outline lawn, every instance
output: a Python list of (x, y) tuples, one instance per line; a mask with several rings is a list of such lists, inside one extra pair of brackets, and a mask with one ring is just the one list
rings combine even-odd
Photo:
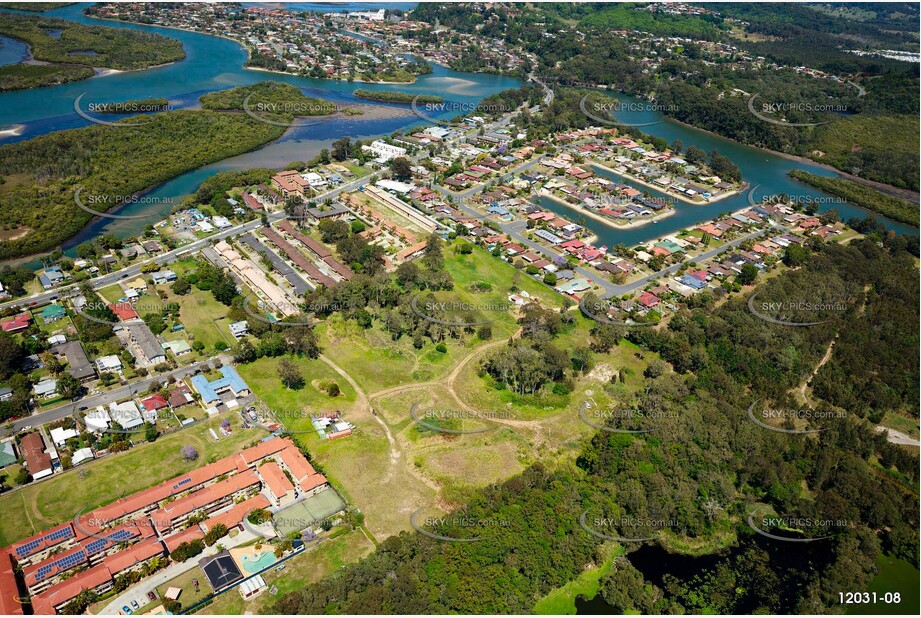
[[(183, 608), (188, 608), (199, 602), (213, 593), (207, 578), (200, 567), (196, 566), (171, 580), (161, 585), (156, 588), (157, 594), (161, 600), (166, 598), (166, 591), (171, 587), (176, 587), (181, 589), (182, 591), (178, 599)], [(197, 579), (199, 584), (197, 593), (192, 579)], [(240, 599), (239, 592), (231, 591), (226, 594), (234, 594)]]
[(601, 585), (601, 579), (610, 572), (616, 558), (623, 553), (623, 546), (617, 545), (613, 547), (607, 547), (607, 554), (603, 562), (585, 570), (575, 579), (565, 585), (550, 592), (536, 603), (534, 607), (534, 613), (540, 615), (572, 615), (576, 614), (575, 600), (579, 597), (592, 600), (599, 592)]
[[(356, 394), (351, 385), (320, 359), (288, 357), (299, 369), (305, 380), (304, 388), (296, 390), (287, 389), (281, 384), (277, 369), (282, 358), (263, 357), (252, 363), (237, 366), (240, 375), (269, 408), (277, 413), (280, 421), (291, 431), (311, 430), (310, 415), (341, 410), (347, 419), (349, 410), (356, 402)], [(333, 381), (339, 386), (340, 395), (332, 398), (322, 389)], [(297, 412), (306, 412), (303, 418), (299, 418)]]
[(275, 596), (267, 590), (254, 599), (245, 601), (235, 589), (218, 597), (213, 603), (202, 609), (199, 613), (208, 614), (237, 615), (271, 613), (272, 605), (285, 594), (300, 589), (333, 573), (348, 564), (356, 562), (371, 553), (374, 547), (361, 531), (355, 530), (325, 541), (308, 549), (285, 562), (283, 571), (272, 569), (262, 574), (270, 590), (275, 585), (278, 590)]
[[(233, 434), (215, 443), (207, 429), (218, 427), (223, 418), (215, 418), (203, 423), (160, 438), (156, 442), (141, 444), (128, 451), (111, 455), (49, 479), (28, 485), (17, 491), (5, 494), (0, 499), (0, 545), (4, 546), (28, 536), (38, 531), (73, 518), (78, 512), (109, 503), (121, 496), (141, 490), (215, 460), (237, 452), (246, 444), (264, 435), (259, 429), (242, 430), (239, 418), (234, 415), (224, 415), (232, 422)], [(201, 456), (194, 462), (186, 462), (178, 452), (184, 445), (193, 445)]]
[(199, 290), (193, 286), (189, 293), (181, 296), (173, 294), (168, 286), (161, 286), (161, 290), (167, 291), (167, 302), (177, 302), (180, 307), (180, 319), (190, 340), (204, 343), (206, 352), (214, 350), (214, 345), (219, 342), (225, 343), (229, 347), (236, 342), (230, 333), (227, 318), (228, 307), (214, 300), (210, 291)]
[[(444, 342), (449, 350), (445, 353), (436, 352), (434, 343), (428, 340), (421, 349), (415, 349), (409, 336), (405, 335), (396, 341), (376, 323), (369, 329), (363, 329), (356, 323), (334, 315), (316, 328), (325, 351), (370, 394), (390, 387), (433, 380), (446, 376), (458, 362), (485, 342), (474, 335), (466, 335), (461, 339), (449, 339)], [(471, 255), (459, 255), (450, 246), (444, 251), (446, 267), (456, 283), (454, 290), (438, 294), (438, 300), (464, 303), (477, 308), (476, 315), (492, 323), (493, 340), (509, 338), (517, 329), (517, 313), (509, 307), (508, 296), (514, 291), (523, 290), (540, 299), (544, 306), (559, 307), (565, 302), (561, 296), (477, 247)], [(477, 286), (487, 291), (472, 291)]]

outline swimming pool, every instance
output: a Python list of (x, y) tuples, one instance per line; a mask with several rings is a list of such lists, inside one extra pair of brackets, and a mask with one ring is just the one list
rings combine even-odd
[(258, 554), (246, 554), (240, 557), (241, 565), (246, 572), (251, 573), (257, 573), (267, 568), (277, 560), (273, 551), (264, 551)]

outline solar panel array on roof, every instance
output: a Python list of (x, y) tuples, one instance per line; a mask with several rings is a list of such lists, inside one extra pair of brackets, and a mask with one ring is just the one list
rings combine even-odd
[(15, 551), (19, 557), (27, 557), (33, 553), (44, 543), (51, 543), (61, 541), (65, 539), (73, 537), (74, 533), (71, 527), (67, 526), (36, 539), (18, 547)]
[(103, 538), (96, 539), (89, 543), (84, 547), (89, 554), (94, 554), (104, 549), (110, 545), (133, 538), (137, 534), (133, 530), (127, 529), (120, 529), (107, 535)]
[(180, 481), (173, 486), (174, 489), (177, 489), (182, 486), (191, 482), (192, 479), (188, 477)]
[(83, 549), (41, 567), (35, 572), (35, 580), (40, 581), (44, 579), (56, 568), (60, 570), (65, 570), (83, 563), (87, 558), (86, 554)]

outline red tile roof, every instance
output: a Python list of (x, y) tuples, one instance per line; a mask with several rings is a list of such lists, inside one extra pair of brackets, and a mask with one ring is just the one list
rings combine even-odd
[(281, 460), (296, 481), (300, 482), (311, 475), (316, 474), (315, 470), (298, 449), (294, 446), (290, 445), (280, 454)]
[(157, 410), (168, 407), (168, 402), (161, 394), (157, 393), (141, 401), (143, 406), (146, 411)]
[(28, 471), (33, 476), (43, 471), (51, 469), (52, 465), (51, 458), (49, 454), (45, 452), (45, 445), (40, 433), (34, 432), (23, 437), (20, 442), (20, 451), (25, 460)]
[(6, 332), (13, 332), (24, 329), (29, 326), (30, 322), (32, 321), (32, 317), (28, 312), (24, 312), (0, 323), (0, 328)]
[(152, 538), (132, 545), (125, 549), (109, 556), (104, 559), (103, 564), (109, 569), (110, 574), (114, 576), (130, 568), (139, 563), (154, 557), (165, 553), (163, 543), (157, 538)]
[(225, 480), (191, 493), (165, 505), (151, 514), (151, 518), (158, 530), (167, 531), (179, 519), (197, 510), (229, 496), (248, 487), (259, 484), (260, 480), (255, 471), (249, 471), (234, 475)]
[(287, 477), (277, 463), (273, 462), (268, 462), (258, 467), (258, 471), (260, 475), (265, 481), (272, 494), (278, 499), (282, 498), (294, 490), (294, 486)]
[(82, 591), (94, 589), (113, 579), (105, 564), (100, 564), (70, 578), (56, 584), (31, 598), (33, 610), (36, 615), (52, 615), (56, 613), (54, 608), (69, 601), (79, 595)]
[(264, 494), (260, 493), (246, 500), (235, 505), (230, 510), (217, 514), (206, 520), (202, 524), (205, 529), (210, 530), (219, 524), (223, 524), (228, 530), (240, 524), (248, 513), (256, 509), (264, 509), (269, 508), (271, 504)]
[(11, 554), (7, 550), (0, 548), (0, 614), (9, 615), (23, 615), (22, 604), (18, 602), (19, 597), (17, 585), (14, 573)]
[(190, 542), (197, 539), (203, 539), (205, 535), (201, 528), (199, 526), (195, 525), (174, 534), (164, 537), (163, 541), (167, 548), (167, 551), (171, 553), (184, 542)]
[(118, 303), (110, 303), (108, 306), (111, 311), (122, 321), (139, 318), (139, 316), (133, 307), (128, 302), (120, 302)]

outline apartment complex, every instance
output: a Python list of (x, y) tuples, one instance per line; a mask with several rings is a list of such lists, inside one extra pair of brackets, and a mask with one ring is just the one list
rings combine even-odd
[(22, 615), (20, 603), (8, 604), (6, 600), (19, 596), (19, 589), (27, 589), (35, 614), (56, 614), (84, 590), (104, 593), (112, 588), (116, 577), (130, 570), (140, 569), (153, 558), (168, 555), (181, 544), (203, 538), (207, 531), (220, 523), (229, 530), (240, 525), (251, 510), (284, 506), (329, 488), (324, 476), (316, 472), (289, 438), (272, 437), (252, 447), (79, 516), (68, 522), (43, 531), (0, 550), (0, 612)]

